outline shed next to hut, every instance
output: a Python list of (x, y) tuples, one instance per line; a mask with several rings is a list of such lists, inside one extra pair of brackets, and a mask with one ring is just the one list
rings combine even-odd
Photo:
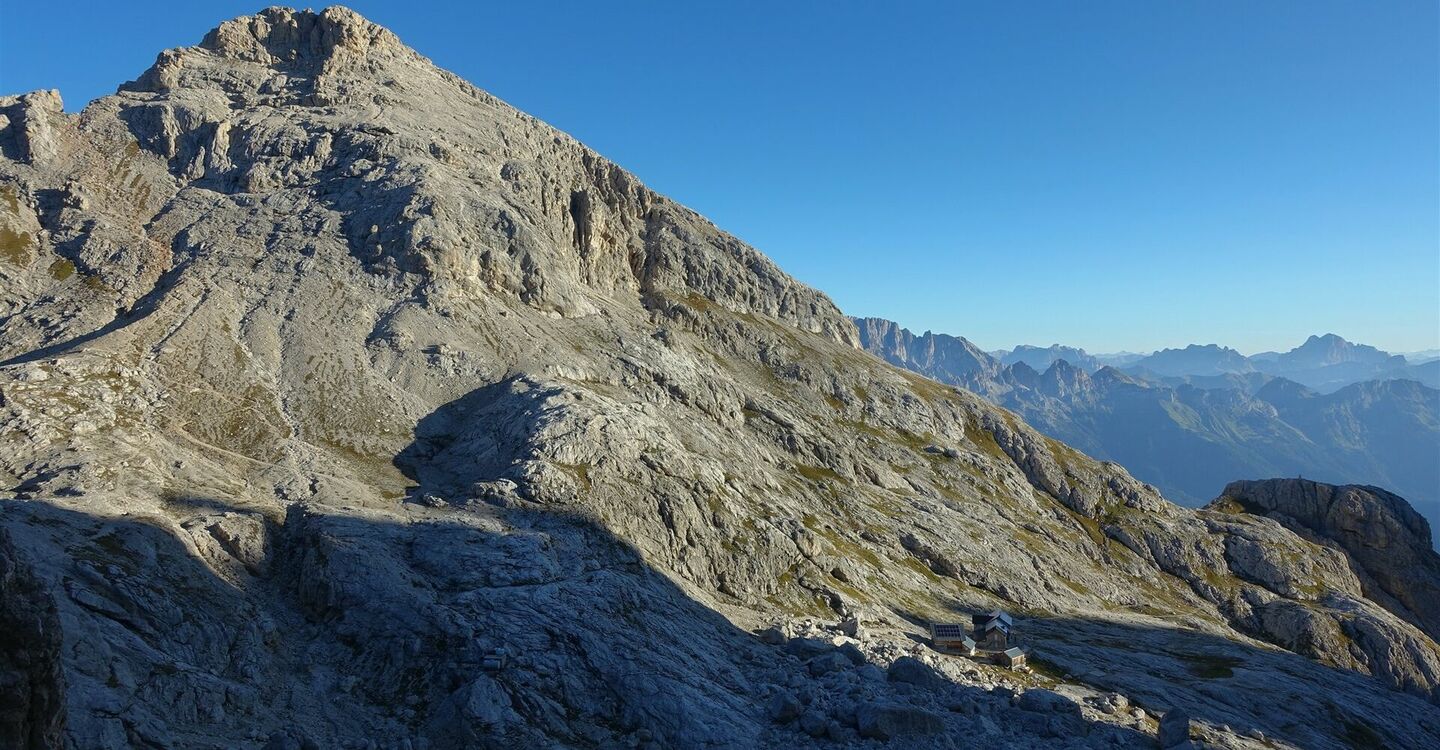
[(1013, 647), (1002, 652), (998, 655), (997, 660), (1001, 665), (1013, 669), (1017, 669), (1026, 665), (1028, 653), (1026, 649), (1019, 647)]

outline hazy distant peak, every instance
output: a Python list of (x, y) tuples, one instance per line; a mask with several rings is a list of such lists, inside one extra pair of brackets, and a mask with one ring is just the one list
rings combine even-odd
[(1107, 385), (1121, 383), (1133, 385), (1143, 385), (1142, 381), (1130, 376), (1115, 366), (1109, 365), (1104, 365), (1095, 372), (1091, 377), (1095, 382)]
[(1403, 357), (1398, 357), (1368, 345), (1352, 343), (1332, 332), (1322, 335), (1312, 335), (1303, 344), (1279, 356), (1276, 360), (1284, 367), (1317, 367), (1351, 362), (1368, 363), (1381, 363), (1396, 359), (1395, 364), (1403, 364)]
[(1182, 349), (1167, 348), (1134, 362), (1135, 367), (1163, 376), (1209, 375), (1252, 372), (1254, 368), (1247, 358), (1234, 349), (1214, 344), (1191, 344)]
[(1046, 347), (1027, 345), (1019, 345), (1007, 352), (1002, 352), (998, 357), (1002, 363), (1007, 365), (1022, 361), (1039, 371), (1043, 371), (1056, 361), (1065, 361), (1088, 372), (1098, 368), (1102, 364), (1083, 349), (1057, 344)]

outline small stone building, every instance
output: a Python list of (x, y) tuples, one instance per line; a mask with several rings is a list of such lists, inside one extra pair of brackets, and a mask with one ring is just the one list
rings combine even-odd
[(936, 650), (960, 653), (973, 656), (976, 651), (976, 643), (968, 634), (964, 625), (956, 623), (931, 623), (930, 630), (932, 644)]
[(1014, 647), (1001, 652), (997, 656), (997, 662), (1003, 666), (1013, 669), (1017, 669), (1026, 665), (1028, 653), (1024, 648), (1018, 647)]

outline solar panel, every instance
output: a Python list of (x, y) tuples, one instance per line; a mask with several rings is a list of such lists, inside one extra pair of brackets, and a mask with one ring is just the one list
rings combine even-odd
[(959, 624), (932, 624), (932, 632), (935, 638), (962, 638), (967, 635), (965, 627)]

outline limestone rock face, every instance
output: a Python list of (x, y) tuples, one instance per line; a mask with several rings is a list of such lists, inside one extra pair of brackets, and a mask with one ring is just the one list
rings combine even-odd
[[(1355, 735), (1400, 748), (1440, 743), (1433, 640), (1372, 594), (1339, 552), (1271, 519), (1232, 510), (1182, 510), (1122, 470), (1049, 439), (979, 397), (890, 366), (858, 348), (858, 330), (824, 295), (793, 280), (763, 256), (572, 139), (443, 71), (351, 11), (273, 9), (226, 23), (75, 116), (32, 96), (0, 102), (0, 522), (23, 566), (23, 612), (54, 602), (56, 649), (64, 687), (28, 692), (64, 706), (23, 722), (74, 747), (812, 747), (886, 740), (892, 747), (1055, 746), (1153, 747), (1161, 711), (1185, 710), (1195, 736), (1215, 747), (1345, 747)], [(1014, 672), (927, 648), (924, 625), (998, 607), (1010, 610), (1049, 674)], [(54, 675), (44, 657), (7, 674)]]
[(59, 146), (54, 139), (55, 124), (63, 119), (63, 104), (59, 92), (54, 90), (44, 90), (18, 96), (0, 96), (0, 128), (5, 135), (0, 141), (0, 150), (9, 158), (29, 163), (42, 162), (57, 157)]
[(8, 534), (0, 529), (0, 746), (22, 750), (41, 750), (64, 746), (65, 694), (60, 655), (62, 637), (54, 601), (22, 560)]
[(953, 373), (965, 373), (971, 377), (965, 384), (972, 385), (996, 380), (1003, 369), (1001, 363), (964, 338), (929, 332), (918, 336), (892, 321), (874, 317), (853, 319), (859, 332), (861, 345), (867, 350), (892, 363), (938, 379), (943, 375)]
[(1226, 486), (1222, 497), (1239, 503), (1250, 511), (1271, 517), (1291, 529), (1342, 551), (1365, 574), (1363, 580), (1376, 598), (1415, 623), (1433, 638), (1440, 637), (1440, 554), (1435, 553), (1430, 525), (1402, 498), (1380, 488), (1351, 485), (1338, 486), (1300, 479), (1274, 479), (1261, 481), (1237, 481)]

